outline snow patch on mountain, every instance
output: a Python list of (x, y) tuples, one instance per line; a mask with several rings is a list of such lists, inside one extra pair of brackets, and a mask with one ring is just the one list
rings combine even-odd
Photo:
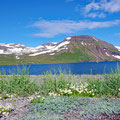
[[(84, 43), (82, 40), (81, 44), (84, 45), (82, 46), (87, 45), (87, 43)], [(88, 45), (89, 45), (90, 44), (88, 44)]]
[(19, 56), (15, 56), (16, 59), (20, 59), (20, 57)]
[(119, 52), (120, 50), (120, 46), (115, 46), (118, 50)]
[(47, 49), (43, 51), (38, 52), (33, 54), (28, 55), (31, 56), (35, 56), (48, 53), (62, 51), (60, 50), (66, 49), (66, 45), (67, 45), (71, 42), (69, 41), (64, 41), (60, 43), (55, 46), (47, 46), (49, 45), (45, 46)]
[(52, 54), (48, 54), (51, 55), (55, 55), (55, 53), (50, 53)]
[(0, 54), (3, 54), (4, 52), (4, 50), (0, 50)]
[(113, 57), (120, 59), (120, 56), (118, 55), (113, 55)]
[(72, 37), (67, 37), (66, 40), (70, 40), (71, 38)]
[(106, 55), (109, 56), (111, 56), (107, 53), (106, 51)]

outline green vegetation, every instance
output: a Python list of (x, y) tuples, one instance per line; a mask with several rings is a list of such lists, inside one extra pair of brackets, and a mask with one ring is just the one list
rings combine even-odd
[(6, 55), (8, 56), (4, 55), (0, 55), (0, 65), (7, 65), (16, 64), (17, 63), (15, 57), (12, 55)]
[(111, 74), (108, 75), (108, 74), (105, 75), (103, 80), (99, 79), (93, 80), (89, 79), (88, 81), (89, 87), (89, 89), (94, 89), (95, 91), (96, 98), (97, 97), (103, 97), (101, 96), (110, 97), (120, 97), (120, 72), (119, 67), (116, 72), (113, 72), (112, 70)]
[[(36, 83), (34, 82), (36, 81), (30, 82), (29, 78), (30, 80), (29, 76), (30, 77), (27, 72), (26, 69), (24, 69), (21, 71), (20, 72), (18, 68), (19, 73), (17, 74), (13, 74), (9, 76), (8, 76), (4, 74), (3, 76), (1, 72), (0, 79), (0, 94), (2, 95), (0, 95), (2, 98), (6, 98), (10, 96), (6, 95), (6, 94), (13, 95), (11, 94), (16, 94), (18, 96), (27, 96), (32, 94), (36, 92), (34, 91), (38, 91), (38, 87)], [(21, 73), (20, 75), (18, 74)]]
[(6, 94), (15, 94), (18, 96), (28, 96), (34, 94), (35, 92), (39, 92), (40, 95), (46, 96), (50, 95), (49, 96), (55, 95), (54, 94), (59, 96), (70, 96), (74, 97), (78, 96), (89, 97), (103, 97), (101, 96), (108, 97), (120, 97), (120, 72), (119, 67), (114, 73), (112, 70), (111, 74), (106, 74), (103, 79), (91, 79), (89, 78), (83, 81), (78, 81), (73, 79), (72, 75), (70, 73), (68, 74), (67, 75), (65, 71), (60, 71), (60, 75), (56, 75), (55, 71), (53, 76), (51, 72), (47, 72), (44, 76), (42, 82), (38, 86), (37, 81), (30, 81), (30, 77), (28, 72), (27, 71), (25, 67), (23, 70), (18, 69), (18, 73), (17, 74), (13, 74), (9, 76), (4, 74), (3, 76), (1, 72), (0, 79), (0, 93), (3, 98), (7, 98)]
[(43, 103), (34, 104), (34, 105), (32, 104), (30, 108), (30, 112), (28, 112), (27, 116), (26, 116), (21, 120), (39, 120), (37, 119), (44, 120), (65, 120), (66, 116), (68, 115), (68, 116), (72, 114), (77, 114), (77, 118), (81, 119), (79, 118), (89, 119), (94, 117), (96, 119), (100, 119), (100, 115), (104, 113), (106, 113), (108, 115), (114, 112), (114, 113), (118, 114), (120, 110), (119, 105), (120, 107), (120, 100), (108, 99), (104, 98), (98, 99), (93, 99), (78, 97), (73, 97), (64, 96), (60, 97), (56, 97), (54, 98), (52, 97), (51, 99), (47, 97), (46, 98)]
[(43, 82), (40, 87), (40, 93), (44, 95), (47, 95), (51, 92), (59, 92), (59, 88), (60, 89), (68, 88), (71, 83), (72, 85), (72, 75), (70, 74), (67, 75), (65, 72), (61, 72), (60, 70), (60, 75), (56, 75), (55, 72), (53, 76), (51, 73), (47, 72), (44, 77)]
[(98, 59), (100, 61), (102, 61), (102, 59), (98, 57), (97, 56), (96, 58), (97, 54), (93, 53), (92, 52), (90, 49), (83, 46), (80, 46), (80, 48), (74, 48), (72, 52), (67, 52), (61, 53), (51, 56), (46, 54), (46, 55), (31, 56), (25, 55), (20, 56), (19, 55), (20, 59), (16, 59), (14, 55), (0, 55), (0, 65), (13, 65), (18, 64), (16, 65), (21, 64), (36, 64), (51, 63), (69, 63), (73, 62), (71, 63), (78, 62), (92, 61), (96, 61)]
[[(9, 76), (5, 75), (5, 74), (0, 76), (0, 99), (5, 99), (14, 95), (17, 96), (29, 96), (31, 102), (30, 107), (30, 112), (28, 112), (27, 116), (22, 120), (28, 120), (35, 119), (33, 120), (42, 119), (53, 119), (54, 117), (54, 120), (64, 119), (66, 114), (69, 114), (70, 110), (74, 112), (79, 111), (78, 115), (79, 117), (90, 118), (95, 112), (95, 115), (99, 116), (104, 113), (108, 114), (112, 114), (113, 113), (118, 114), (120, 110), (119, 105), (120, 107), (120, 100), (118, 99), (112, 99), (115, 98), (119, 98), (120, 96), (120, 69), (118, 68), (114, 73), (112, 70), (111, 74), (105, 74), (103, 78), (104, 79), (95, 79), (97, 78), (92, 79), (88, 78), (85, 80), (80, 81), (74, 80), (72, 75), (71, 74), (67, 74), (63, 71), (62, 73), (60, 70), (60, 75), (52, 74), (51, 72), (47, 72), (44, 76), (42, 82), (38, 85), (36, 81), (30, 81), (30, 77), (28, 72), (26, 72), (26, 69), (22, 70), (23, 71), (18, 70), (20, 74), (13, 74)], [(80, 108), (82, 110), (79, 110), (79, 106)], [(1, 108), (0, 108), (1, 111), (3, 109)], [(2, 114), (0, 113), (1, 116), (3, 113), (2, 111)]]
[(64, 61), (65, 60), (66, 61), (67, 60), (75, 62), (76, 62), (80, 61), (78, 62), (83, 61), (89, 61), (90, 59), (90, 55), (89, 57), (86, 53), (85, 55), (85, 52), (84, 52), (79, 49), (74, 49), (74, 52), (73, 53), (69, 52), (61, 53), (60, 55), (56, 56), (56, 59), (60, 60), (58, 59), (60, 59)]

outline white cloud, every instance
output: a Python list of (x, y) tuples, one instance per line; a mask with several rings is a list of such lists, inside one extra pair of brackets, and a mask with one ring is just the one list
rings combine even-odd
[(89, 17), (94, 18), (98, 17), (101, 18), (105, 18), (107, 16), (103, 13), (96, 12), (94, 13), (90, 13), (85, 15), (85, 17)]
[(106, 3), (101, 5), (104, 5), (103, 8), (106, 12), (112, 12), (112, 13), (116, 12), (120, 12), (120, 0), (112, 0), (109, 2), (104, 2)]
[(90, 17), (92, 17), (91, 14), (95, 14), (96, 11), (100, 11), (98, 12), (100, 13), (96, 14), (96, 17), (101, 17), (100, 14), (102, 13), (105, 18), (105, 13), (102, 12), (107, 12), (111, 13), (120, 12), (120, 0), (102, 0), (99, 2), (95, 2), (93, 1), (85, 6), (84, 9), (84, 15)]
[(32, 25), (31, 26), (31, 27), (36, 28), (37, 28), (41, 31), (38, 33), (33, 34), (33, 36), (40, 37), (44, 37), (48, 38), (53, 37), (57, 35), (63, 34), (74, 33), (84, 29), (88, 29), (101, 28), (114, 26), (119, 24), (120, 22), (120, 20), (110, 21), (103, 22), (87, 21), (80, 21), (64, 20), (53, 20), (49, 21), (45, 20), (41, 20), (36, 22)]

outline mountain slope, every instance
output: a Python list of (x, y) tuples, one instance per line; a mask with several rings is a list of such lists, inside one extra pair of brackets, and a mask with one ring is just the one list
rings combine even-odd
[(41, 45), (35, 48), (31, 48), (20, 44), (0, 44), (0, 64), (24, 64), (43, 63), (54, 63), (75, 62), (94, 61), (111, 61), (120, 60), (120, 47), (114, 46), (111, 44), (104, 41), (98, 39), (92, 36), (86, 35), (82, 35), (78, 36), (73, 36), (65, 38), (62, 42), (56, 43), (49, 43)]

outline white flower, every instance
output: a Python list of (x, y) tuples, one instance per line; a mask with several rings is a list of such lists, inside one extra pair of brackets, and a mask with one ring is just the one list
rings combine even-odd
[(11, 98), (15, 96), (14, 95), (10, 95)]
[(76, 88), (74, 84), (73, 86), (70, 86), (71, 89), (75, 89)]
[(32, 96), (30, 96), (29, 99), (31, 101), (35, 98)]
[(38, 96), (38, 98), (42, 96), (38, 95), (37, 98)]
[(57, 96), (57, 94), (53, 92), (52, 92), (47, 95), (51, 96)]

